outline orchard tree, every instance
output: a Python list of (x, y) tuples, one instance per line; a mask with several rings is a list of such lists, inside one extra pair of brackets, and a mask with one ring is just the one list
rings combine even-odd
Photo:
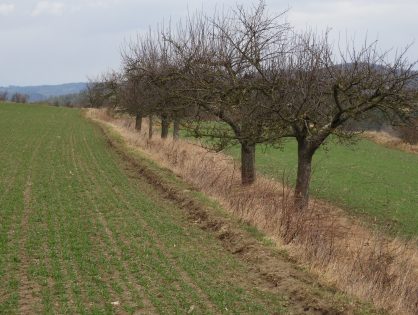
[(113, 70), (108, 72), (101, 75), (101, 81), (103, 86), (104, 92), (104, 96), (107, 102), (108, 106), (116, 110), (120, 110), (122, 105), (121, 103), (122, 91), (121, 91), (123, 84), (123, 74), (117, 71)]
[(88, 101), (90, 106), (94, 108), (98, 108), (102, 107), (104, 102), (103, 89), (102, 83), (97, 80), (92, 79), (88, 79), (88, 82), (86, 88), (86, 93)]
[(1, 91), (0, 94), (0, 101), (7, 101), (8, 97), (8, 92), (6, 91)]
[(230, 144), (238, 143), (241, 147), (241, 174), (242, 184), (247, 185), (251, 184), (256, 180), (255, 165), (255, 152), (257, 144), (272, 141), (271, 134), (267, 138), (265, 131), (270, 122), (270, 118), (263, 103), (269, 100), (261, 89), (263, 82), (259, 69), (267, 67), (273, 57), (285, 53), (283, 47), (287, 46), (288, 25), (281, 21), (281, 16), (269, 16), (266, 11), (264, 3), (260, 2), (256, 7), (246, 10), (241, 7), (223, 14), (219, 14), (212, 18), (197, 15), (189, 19), (184, 27), (179, 26), (176, 36), (166, 37), (174, 48), (183, 72), (179, 74), (182, 83), (178, 90), (183, 101), (197, 107), (197, 115), (191, 117), (188, 124), (196, 136), (203, 137), (209, 137), (219, 150)]
[(28, 95), (21, 93), (15, 92), (11, 97), (11, 102), (20, 103), (26, 103), (28, 100)]
[(109, 107), (115, 109), (119, 109), (121, 105), (121, 90), (123, 77), (122, 74), (113, 70), (102, 74), (94, 79), (89, 79), (86, 90), (88, 101), (92, 107), (96, 108), (103, 107)]
[(143, 85), (141, 79), (132, 75), (132, 73), (124, 73), (124, 78), (122, 81), (120, 91), (121, 89), (121, 110), (135, 116), (135, 129), (140, 133), (142, 129), (142, 122), (145, 111), (145, 102), (144, 92), (146, 87)]
[[(172, 48), (167, 41), (163, 40), (161, 32), (154, 33), (150, 32), (146, 37), (139, 37), (136, 42), (130, 43), (123, 53), (123, 60), (125, 72), (130, 81), (140, 82), (140, 86), (142, 90), (140, 93), (142, 101), (137, 103), (141, 108), (141, 111), (147, 112), (150, 117), (150, 126), (152, 126), (152, 119), (153, 115), (158, 115), (161, 119), (161, 138), (167, 139), (171, 120), (175, 120), (175, 131), (178, 132), (178, 122), (181, 111), (185, 106), (178, 102), (175, 91), (177, 83), (175, 74), (179, 72), (173, 53)], [(152, 129), (150, 129), (150, 136), (152, 133)]]
[[(298, 164), (295, 191), (295, 206), (300, 209), (306, 208), (309, 200), (309, 186), (311, 177), (312, 159), (316, 151), (332, 135), (345, 139), (350, 138), (355, 134), (344, 127), (355, 121), (362, 120), (364, 116), (372, 111), (383, 113), (391, 124), (406, 122), (416, 113), (416, 104), (413, 100), (414, 90), (411, 84), (417, 77), (417, 72), (413, 71), (415, 63), (409, 63), (405, 56), (406, 50), (390, 59), (390, 52), (379, 52), (377, 42), (367, 43), (357, 49), (353, 43), (344, 48), (335, 49), (329, 42), (327, 34), (323, 36), (308, 33), (295, 38), (295, 48), (288, 58), (285, 68), (281, 70), (282, 78), (280, 88), (271, 92), (272, 114), (275, 118), (281, 136), (295, 137), (298, 144)], [(283, 134), (283, 126), (287, 126), (287, 133)], [(275, 103), (274, 99), (279, 97), (281, 102)]]

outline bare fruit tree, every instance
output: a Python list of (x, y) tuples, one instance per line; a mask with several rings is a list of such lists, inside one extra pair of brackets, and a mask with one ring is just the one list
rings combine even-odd
[(122, 78), (121, 74), (115, 71), (109, 71), (111, 72), (104, 73), (94, 79), (90, 78), (86, 90), (88, 101), (90, 104), (90, 106), (95, 108), (104, 107), (118, 108), (120, 105), (121, 88), (122, 84)]
[(272, 16), (268, 13), (264, 1), (248, 9), (238, 6), (233, 10), (218, 12), (211, 17), (200, 14), (191, 15), (184, 23), (180, 22), (174, 30), (170, 27), (160, 27), (128, 45), (122, 54), (123, 74), (112, 73), (91, 86), (91, 95), (103, 97), (110, 103), (136, 115), (137, 129), (141, 126), (142, 117), (147, 114), (150, 119), (149, 135), (152, 136), (153, 117), (161, 117), (161, 138), (167, 138), (170, 124), (174, 121), (173, 138), (179, 137), (180, 121), (194, 136), (209, 138), (207, 142), (213, 149), (221, 150), (230, 145), (238, 144), (241, 149), (241, 183), (250, 186), (256, 179), (255, 155), (257, 144), (279, 144), (287, 137), (295, 138), (298, 145), (297, 153), (298, 161), (294, 203), (297, 209), (304, 209), (308, 206), (313, 155), (332, 136), (342, 139), (351, 139), (355, 135), (352, 126), (358, 126), (356, 131), (361, 131), (370, 117), (377, 117), (393, 124), (405, 123), (418, 115), (416, 95), (418, 75), (414, 69), (415, 63), (409, 63), (405, 56), (406, 50), (398, 54), (391, 52), (379, 52), (378, 42), (365, 43), (359, 46), (351, 43), (336, 48), (329, 42), (328, 34), (319, 35), (313, 32), (296, 33), (285, 21), (282, 14)]
[(16, 93), (13, 94), (10, 99), (12, 101), (10, 102), (21, 103), (27, 103), (29, 97), (28, 96), (28, 95), (16, 92)]
[[(139, 37), (136, 41), (129, 44), (125, 49), (123, 53), (123, 58), (124, 70), (129, 81), (137, 81), (136, 85), (142, 90), (140, 93), (141, 101), (137, 102), (135, 106), (139, 106), (141, 111), (147, 113), (150, 117), (150, 127), (152, 124), (152, 115), (158, 115), (161, 119), (161, 138), (166, 139), (168, 136), (170, 123), (174, 119), (176, 123), (176, 132), (178, 132), (178, 124), (180, 113), (185, 106), (179, 102), (175, 92), (178, 84), (178, 78), (174, 75), (179, 73), (178, 66), (170, 44), (162, 38), (162, 32), (157, 31), (144, 37)], [(150, 135), (152, 134), (150, 129)]]
[(255, 157), (256, 145), (271, 141), (271, 134), (267, 137), (265, 132), (270, 120), (262, 103), (268, 100), (261, 89), (263, 82), (258, 68), (263, 68), (267, 67), (274, 55), (279, 55), (283, 53), (282, 48), (287, 45), (289, 26), (282, 19), (282, 15), (276, 16), (271, 16), (266, 12), (265, 3), (261, 2), (250, 10), (239, 7), (232, 11), (216, 15), (212, 18), (197, 15), (187, 21), (185, 28), (179, 27), (178, 36), (167, 38), (173, 46), (183, 65), (184, 72), (180, 74), (184, 83), (181, 95), (184, 101), (193, 104), (198, 108), (197, 113), (189, 122), (195, 136), (212, 138), (210, 144), (215, 144), (219, 150), (230, 144), (238, 143), (241, 148), (241, 178), (244, 185), (252, 184), (256, 179), (255, 166)]
[[(377, 42), (367, 43), (356, 49), (354, 44), (348, 45), (343, 49), (337, 49), (330, 44), (327, 35), (321, 36), (309, 33), (295, 37), (295, 48), (288, 58), (285, 68), (281, 71), (283, 75), (281, 88), (270, 93), (272, 100), (272, 113), (275, 117), (278, 128), (282, 136), (290, 136), (296, 138), (298, 145), (298, 162), (297, 177), (295, 189), (295, 207), (302, 209), (307, 206), (309, 198), (309, 186), (311, 177), (312, 159), (318, 148), (332, 135), (345, 139), (354, 136), (353, 132), (347, 130), (343, 127), (353, 121), (362, 120), (364, 115), (372, 111), (382, 112), (392, 124), (408, 121), (416, 112), (416, 104), (413, 100), (414, 91), (411, 87), (411, 83), (417, 78), (417, 72), (413, 71), (415, 63), (409, 63), (405, 57), (406, 50), (391, 59), (388, 52), (379, 52)], [(283, 126), (287, 126), (287, 134), (282, 134)], [(274, 99), (280, 96), (280, 102), (275, 104)]]
[(8, 93), (7, 91), (3, 91), (1, 92), (0, 93), (0, 101), (7, 101), (8, 97)]

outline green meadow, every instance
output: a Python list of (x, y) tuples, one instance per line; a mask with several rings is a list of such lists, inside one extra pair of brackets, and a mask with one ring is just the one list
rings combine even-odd
[(79, 110), (41, 106), (0, 104), (0, 314), (185, 314), (189, 313), (206, 314), (263, 314), (286, 313), (286, 296), (259, 289), (253, 283), (248, 266), (223, 249), (216, 237), (188, 222), (183, 211), (164, 199), (145, 181), (128, 175), (120, 165), (120, 158), (109, 147), (100, 129), (82, 117)]
[[(336, 141), (329, 141), (326, 146), (318, 151), (314, 156), (311, 186), (311, 195), (331, 202), (357, 215), (363, 215), (371, 222), (375, 222), (381, 226), (390, 226), (393, 232), (399, 232), (407, 236), (418, 235), (418, 155), (384, 147), (364, 139), (359, 139), (354, 144), (346, 145), (341, 144)], [(291, 185), (295, 183), (297, 164), (297, 145), (295, 141), (287, 140), (281, 149), (258, 146), (256, 156), (257, 171), (266, 176)], [(232, 154), (235, 158), (239, 158), (239, 147), (233, 147), (226, 152)]]

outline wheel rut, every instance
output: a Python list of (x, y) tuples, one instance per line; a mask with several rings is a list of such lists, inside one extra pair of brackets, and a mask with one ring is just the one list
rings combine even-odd
[(257, 282), (258, 287), (269, 291), (287, 295), (288, 299), (289, 314), (355, 314), (356, 303), (336, 303), (335, 290), (319, 283), (317, 278), (297, 267), (295, 262), (286, 257), (263, 245), (252, 236), (237, 226), (232, 219), (221, 217), (199, 201), (195, 200), (189, 193), (176, 187), (149, 167), (141, 159), (132, 157), (122, 145), (106, 133), (106, 128), (102, 126), (110, 148), (120, 155), (122, 167), (131, 175), (147, 182), (169, 202), (184, 210), (191, 224), (197, 225), (202, 229), (216, 236), (223, 248), (232, 254), (248, 266), (249, 273), (246, 278)]
[(32, 214), (31, 199), (32, 187), (31, 174), (29, 174), (26, 183), (26, 187), (23, 194), (24, 204), (24, 210), (21, 225), (21, 232), (19, 260), (20, 260), (19, 279), (20, 277), (19, 294), (19, 314), (35, 314), (40, 312), (40, 305), (41, 301), (40, 296), (41, 288), (38, 283), (29, 277), (29, 269), (31, 261), (31, 258), (26, 251), (26, 245), (30, 228), (29, 219)]
[[(178, 274), (184, 283), (192, 289), (199, 298), (202, 303), (209, 312), (214, 313), (219, 311), (217, 306), (212, 302), (210, 298), (195, 282), (188, 273), (179, 266), (176, 260), (169, 252), (160, 239), (160, 237), (156, 231), (139, 215), (141, 211), (137, 211), (137, 207), (133, 206), (128, 202), (124, 192), (123, 192), (115, 185), (111, 186), (112, 191), (119, 201), (120, 201), (135, 214), (135, 219), (138, 223), (152, 238), (155, 242), (153, 244), (167, 260), (170, 264), (171, 268)], [(94, 154), (86, 144), (86, 146), (89, 150), (91, 160), (95, 165), (96, 169), (100, 170), (101, 168)], [(100, 213), (99, 218), (101, 218), (101, 222), (104, 226), (108, 225), (102, 213)], [(106, 178), (107, 183), (112, 181), (111, 176), (106, 176), (106, 172), (101, 172)], [(112, 233), (108, 227), (106, 229), (107, 233), (110, 237)], [(116, 244), (115, 240), (111, 241)], [(85, 137), (83, 141), (86, 141)], [(126, 240), (123, 240), (126, 244)]]

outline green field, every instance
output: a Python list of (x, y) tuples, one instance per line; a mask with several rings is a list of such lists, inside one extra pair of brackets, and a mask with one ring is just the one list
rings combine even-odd
[[(301, 288), (287, 292), (282, 292), (258, 275), (254, 266), (227, 251), (216, 236), (188, 220), (184, 211), (158, 193), (150, 183), (121, 167), (122, 162), (118, 154), (110, 149), (101, 130), (82, 117), (79, 110), (38, 106), (0, 104), (0, 314), (7, 314), (187, 314), (217, 314), (221, 313), (244, 314), (299, 314), (305, 304)], [(333, 303), (333, 293), (321, 294), (325, 289), (313, 284), (311, 289), (315, 297), (312, 301), (320, 301), (324, 305)], [(301, 271), (291, 268), (293, 276), (284, 282), (289, 285)], [(308, 286), (309, 281), (303, 280), (300, 285)], [(289, 269), (290, 263), (286, 259), (284, 263)], [(336, 293), (336, 299), (340, 300), (342, 295)], [(290, 298), (297, 293), (297, 299)]]
[[(208, 238), (198, 229), (184, 229), (178, 210), (169, 208), (161, 202), (150, 197), (150, 188), (144, 183), (133, 182), (118, 166), (115, 156), (109, 153), (99, 131), (81, 117), (79, 111), (57, 108), (18, 106), (0, 106), (1, 149), (0, 216), (1, 221), (0, 260), (0, 313), (59, 313), (94, 313), (131, 312), (142, 309), (146, 313), (186, 313), (193, 304), (201, 312), (230, 309), (235, 313), (248, 312), (268, 313), (282, 310), (281, 298), (243, 287), (227, 280), (246, 272), (240, 264), (222, 251), (213, 239)], [(111, 302), (119, 302), (121, 306), (113, 306)]]
[[(394, 231), (409, 235), (418, 235), (418, 155), (384, 147), (367, 140), (362, 139), (352, 145), (344, 145), (334, 142), (328, 143), (325, 149), (321, 149), (315, 154), (313, 164), (313, 174), (311, 188), (311, 195), (330, 201), (337, 205), (360, 215), (365, 215), (373, 220), (376, 218), (380, 225), (391, 225)], [(297, 142), (288, 140), (281, 149), (258, 147), (256, 157), (257, 170), (263, 174), (281, 181), (285, 179), (290, 185), (294, 185), (297, 166)], [(239, 148), (235, 147), (227, 151), (238, 159), (239, 156)]]

